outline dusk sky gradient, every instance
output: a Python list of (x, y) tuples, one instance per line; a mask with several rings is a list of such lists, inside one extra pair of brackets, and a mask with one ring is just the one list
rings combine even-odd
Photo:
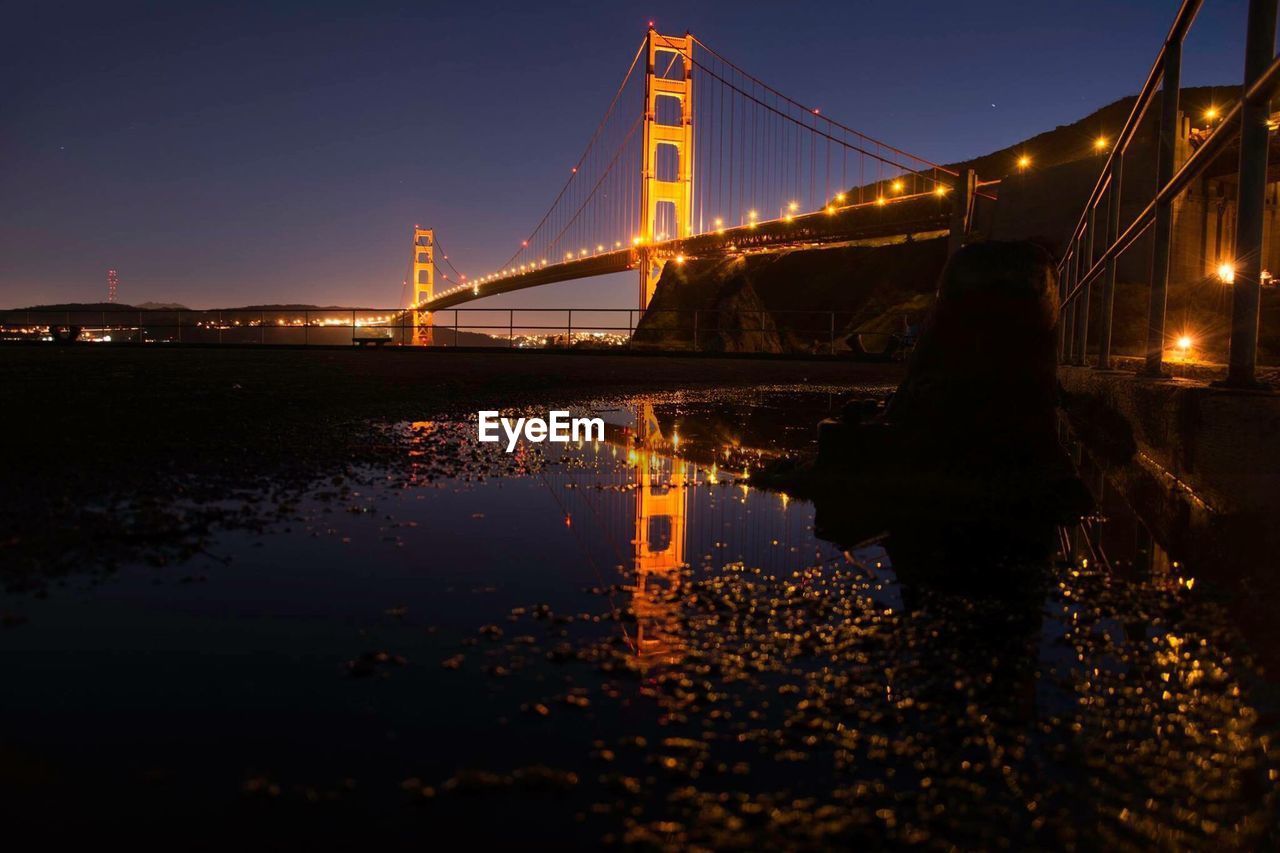
[[(926, 158), (945, 163), (990, 151), (1073, 120), (1139, 88), (1178, 5), (1176, 0), (1040, 2), (806, 2), (344, 3), (66, 3), (7, 1), (4, 5), (0, 57), (0, 307), (105, 299), (107, 267), (119, 268), (121, 302), (175, 301), (199, 308), (273, 302), (390, 306), (399, 302), (413, 224), (432, 225), (462, 273), (490, 272), (508, 257), (556, 194), (620, 81), (651, 18), (666, 32), (692, 31), (724, 55), (787, 94), (853, 127)], [(1239, 84), (1246, 3), (1209, 1), (1185, 46), (1184, 85)], [(634, 275), (561, 284), (484, 301), (484, 305), (634, 307)]]

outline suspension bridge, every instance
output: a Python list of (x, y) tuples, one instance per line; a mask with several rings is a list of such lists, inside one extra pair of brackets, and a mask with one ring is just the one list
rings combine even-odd
[(741, 68), (691, 34), (667, 36), (650, 27), (588, 143), (541, 219), (498, 269), (465, 276), (452, 264), (433, 228), (415, 227), (405, 292), (406, 313), (395, 322), (412, 321), (414, 343), (432, 344), (432, 313), (486, 297), (576, 279), (638, 270), (638, 306), (647, 309), (666, 265), (692, 259), (899, 238), (964, 233), (977, 183), (972, 172), (962, 175), (866, 135), (787, 96)]

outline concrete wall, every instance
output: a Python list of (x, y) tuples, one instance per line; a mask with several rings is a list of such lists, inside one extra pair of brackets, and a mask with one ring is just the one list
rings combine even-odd
[(1280, 395), (1256, 392), (1225, 391), (1187, 380), (1152, 381), (1124, 373), (1062, 366), (1058, 377), (1064, 393), (1064, 408), (1081, 434), (1102, 431), (1111, 434), (1093, 436), (1096, 442), (1123, 447), (1126, 436), (1115, 434), (1127, 430), (1137, 451), (1131, 461), (1166, 479), (1168, 488), (1185, 491), (1215, 514), (1268, 515), (1280, 509), (1280, 444)]

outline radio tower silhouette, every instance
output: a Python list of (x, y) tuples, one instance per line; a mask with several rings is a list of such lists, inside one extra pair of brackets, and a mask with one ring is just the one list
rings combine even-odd
[(116, 269), (109, 269), (107, 272), (108, 294), (108, 303), (115, 303), (117, 299), (117, 292), (119, 281), (118, 273)]

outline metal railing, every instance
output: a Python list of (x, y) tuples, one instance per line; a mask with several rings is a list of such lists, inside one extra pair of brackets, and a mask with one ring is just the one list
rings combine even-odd
[(851, 329), (852, 312), (831, 310), (725, 311), (710, 309), (667, 310), (554, 308), (461, 308), (436, 311), (432, 316), (429, 341), (423, 338), (404, 309), (321, 309), (54, 311), (28, 310), (0, 311), (0, 341), (52, 340), (156, 345), (407, 346), (544, 349), (642, 349), (662, 351), (811, 354), (828, 356), (849, 355), (889, 358), (908, 349), (914, 342), (911, 332), (864, 331)]
[[(1277, 0), (1250, 0), (1245, 50), (1245, 76), (1241, 99), (1175, 171), (1175, 148), (1179, 110), (1182, 45), (1204, 0), (1183, 0), (1168, 34), (1070, 238), (1058, 268), (1061, 311), (1059, 357), (1061, 362), (1085, 366), (1093, 283), (1101, 278), (1097, 332), (1097, 368), (1112, 368), (1112, 342), (1117, 259), (1150, 229), (1153, 235), (1144, 364), (1141, 373), (1153, 377), (1163, 375), (1174, 200), (1239, 135), (1239, 175), (1228, 376), (1223, 384), (1238, 387), (1256, 387), (1258, 324), (1261, 295), (1264, 197), (1267, 178), (1269, 101), (1280, 86), (1280, 58), (1275, 55)], [(1147, 112), (1160, 91), (1155, 197), (1122, 229), (1120, 219), (1121, 191), (1125, 156)], [(1099, 209), (1106, 207), (1105, 224), (1099, 222)]]

